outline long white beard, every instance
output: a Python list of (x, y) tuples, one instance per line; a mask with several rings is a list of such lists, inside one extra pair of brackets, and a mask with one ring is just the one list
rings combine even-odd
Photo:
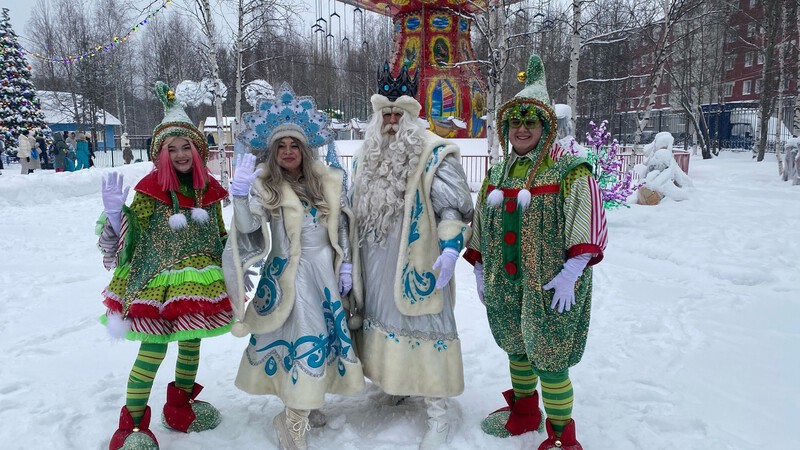
[[(401, 222), (404, 209), (404, 197), (408, 176), (415, 171), (422, 149), (420, 145), (407, 144), (398, 139), (398, 134), (392, 135), (382, 133), (383, 139), (379, 148), (365, 148), (361, 158), (355, 183), (356, 194), (353, 207), (358, 222), (359, 236), (359, 246), (366, 243), (382, 245), (391, 228)], [(381, 129), (392, 128), (392, 125), (386, 125)]]

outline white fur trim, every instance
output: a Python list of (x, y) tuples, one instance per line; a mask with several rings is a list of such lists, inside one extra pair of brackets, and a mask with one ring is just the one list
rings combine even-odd
[(273, 142), (284, 137), (292, 137), (302, 142), (306, 145), (308, 145), (308, 141), (306, 136), (302, 129), (298, 126), (293, 124), (283, 124), (274, 128), (272, 132), (269, 137), (269, 145), (271, 146)]
[(499, 207), (503, 201), (504, 195), (501, 189), (495, 189), (489, 193), (486, 200), (491, 206), (495, 207)]
[(176, 230), (185, 228), (188, 224), (186, 217), (181, 213), (170, 216), (169, 220), (169, 224), (171, 229)]
[(531, 199), (531, 192), (527, 189), (522, 189), (518, 192), (517, 199), (518, 207), (523, 211), (530, 205)]
[(389, 100), (388, 98), (380, 94), (374, 94), (371, 98), (374, 113), (380, 113), (385, 108), (397, 107), (410, 114), (414, 118), (418, 117), (422, 107), (418, 101), (410, 96), (404, 95), (398, 98), (394, 101)]
[(121, 314), (113, 313), (109, 313), (107, 316), (107, 330), (110, 336), (115, 339), (124, 339), (127, 334), (131, 329), (131, 321), (123, 318)]
[(205, 209), (201, 208), (191, 208), (191, 217), (193, 221), (200, 223), (204, 223), (208, 222), (209, 218), (209, 214)]
[(232, 325), (231, 332), (234, 336), (239, 337), (245, 337), (250, 334), (250, 330), (246, 323), (238, 321)]
[(388, 333), (373, 323), (368, 325), (366, 330), (357, 334), (357, 347), (361, 358), (364, 374), (387, 394), (432, 397), (450, 397), (460, 395), (464, 389), (463, 363), (459, 339), (445, 340), (441, 343), (416, 337), (412, 342), (419, 342), (419, 346), (405, 345), (406, 336), (398, 336), (400, 344), (389, 338)]
[(456, 220), (442, 220), (438, 226), (438, 238), (443, 241), (447, 241), (457, 237), (460, 233), (463, 237), (465, 246), (471, 236), (471, 227), (463, 222)]

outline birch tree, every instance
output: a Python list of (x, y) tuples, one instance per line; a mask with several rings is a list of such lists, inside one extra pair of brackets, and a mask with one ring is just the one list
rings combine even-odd
[[(214, 104), (217, 127), (218, 158), (220, 166), (220, 182), (226, 190), (229, 186), (229, 176), (227, 163), (226, 150), (227, 139), (224, 132), (223, 97), (224, 86), (220, 78), (219, 71), (219, 67), (217, 63), (217, 41), (215, 25), (212, 11), (209, 0), (195, 0), (195, 5), (199, 11), (198, 17), (202, 24), (202, 29), (206, 39), (206, 56), (208, 60), (208, 69), (210, 77), (214, 84), (211, 88), (211, 92), (214, 98)], [(225, 198), (225, 205), (229, 204), (229, 199)]]
[[(236, 72), (235, 91), (235, 115), (237, 122), (241, 120), (242, 108), (242, 101), (245, 73), (251, 68), (258, 64), (283, 56), (281, 55), (274, 55), (262, 58), (253, 58), (245, 64), (245, 60), (248, 55), (252, 55), (261, 31), (269, 27), (277, 26), (281, 23), (285, 23), (293, 14), (290, 3), (277, 0), (237, 0), (237, 27), (235, 33)], [(261, 74), (262, 78), (270, 79), (270, 73)]]
[(567, 93), (567, 103), (573, 112), (571, 120), (574, 130), (577, 113), (578, 68), (580, 60), (581, 42), (581, 13), (583, 0), (572, 0), (572, 24), (571, 45), (569, 69), (569, 77)]

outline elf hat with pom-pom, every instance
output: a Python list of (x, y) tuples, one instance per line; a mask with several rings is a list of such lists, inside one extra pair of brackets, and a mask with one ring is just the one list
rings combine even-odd
[(557, 119), (547, 91), (545, 71), (541, 58), (534, 54), (529, 59), (526, 71), (519, 74), (518, 79), (525, 82), (525, 87), (511, 99), (507, 101), (498, 109), (496, 123), (498, 135), (504, 154), (508, 152), (509, 128), (509, 122), (514, 119), (524, 120), (535, 116), (542, 122), (543, 128), (542, 136), (539, 143), (534, 151), (538, 153), (542, 148), (549, 149), (556, 137)]
[(155, 85), (156, 94), (164, 108), (164, 119), (154, 128), (151, 146), (149, 150), (152, 162), (157, 165), (159, 160), (158, 155), (162, 145), (167, 138), (172, 137), (182, 137), (190, 140), (197, 149), (202, 162), (206, 164), (208, 156), (207, 142), (200, 130), (194, 125), (181, 104), (177, 99), (173, 91), (163, 82), (157, 81)]

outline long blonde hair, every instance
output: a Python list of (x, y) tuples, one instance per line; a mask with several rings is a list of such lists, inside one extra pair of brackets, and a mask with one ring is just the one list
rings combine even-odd
[(321, 178), (313, 170), (313, 164), (317, 159), (312, 149), (296, 138), (292, 137), (293, 142), (298, 145), (301, 150), (301, 177), (297, 180), (293, 179), (287, 172), (279, 166), (277, 156), (280, 139), (273, 140), (266, 155), (261, 155), (258, 160), (258, 164), (263, 163), (263, 172), (258, 176), (266, 195), (261, 198), (264, 207), (274, 214), (280, 214), (280, 207), (283, 200), (280, 188), (281, 183), (286, 182), (300, 199), (308, 203), (307, 209), (313, 206), (319, 211), (318, 221), (322, 223), (331, 211), (324, 197)]

